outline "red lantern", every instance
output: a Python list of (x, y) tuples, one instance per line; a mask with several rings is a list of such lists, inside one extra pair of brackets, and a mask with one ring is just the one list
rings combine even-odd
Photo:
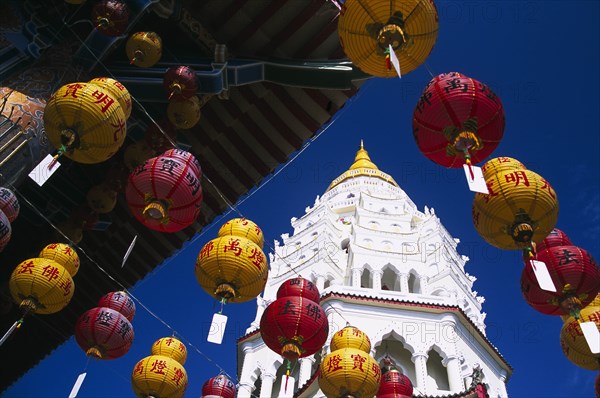
[(104, 0), (95, 4), (92, 11), (92, 20), (97, 30), (108, 36), (121, 36), (126, 30), (128, 25), (129, 13), (127, 6), (123, 3), (115, 0)]
[(462, 167), (463, 163), (478, 163), (490, 155), (497, 146), (503, 135), (505, 123), (504, 111), (500, 100), (489, 87), (478, 81), (456, 72), (438, 75), (430, 81), (423, 92), (413, 114), (413, 134), (420, 151), (429, 159), (445, 167)]
[(153, 150), (160, 153), (172, 148), (173, 146), (171, 142), (176, 142), (177, 131), (174, 125), (166, 117), (156, 124), (153, 123), (149, 125), (145, 131), (145, 139)]
[(182, 161), (189, 165), (190, 169), (198, 178), (202, 178), (202, 173), (200, 164), (198, 160), (190, 153), (180, 149), (170, 149), (165, 151), (163, 155), (169, 157), (177, 159)]
[(0, 209), (6, 216), (11, 223), (15, 221), (18, 216), (20, 210), (20, 206), (17, 198), (15, 194), (10, 190), (4, 187), (0, 187)]
[[(290, 287), (288, 280), (277, 295), (277, 299), (266, 308), (261, 318), (260, 325), (261, 334), (264, 342), (270, 349), (291, 361), (314, 354), (322, 347), (328, 336), (329, 327), (326, 315), (319, 303), (302, 296), (284, 296)], [(312, 283), (303, 280), (302, 284), (308, 287)], [(313, 286), (314, 290), (319, 298), (318, 290)], [(291, 281), (298, 280), (303, 278), (296, 278)]]
[(314, 302), (319, 303), (320, 301), (320, 295), (318, 290), (313, 283), (303, 278), (299, 277), (284, 281), (280, 286), (277, 292), (277, 298), (280, 298), (290, 296), (294, 296), (303, 297)]
[(171, 157), (163, 155), (149, 159), (133, 171), (130, 175), (126, 191), (126, 198), (129, 208), (137, 219), (146, 226), (152, 229), (163, 232), (177, 232), (190, 225), (195, 221), (199, 213), (202, 199), (201, 177), (194, 172), (195, 158), (190, 154), (185, 161), (180, 157)]
[(186, 99), (190, 98), (196, 94), (198, 87), (196, 75), (195, 71), (190, 66), (175, 66), (168, 69), (164, 76), (163, 85), (168, 94), (168, 99)]
[(556, 228), (554, 228), (544, 240), (536, 245), (536, 251), (540, 252), (549, 248), (557, 246), (571, 246), (572, 243), (566, 234), (562, 231)]
[(527, 261), (521, 277), (521, 290), (527, 303), (539, 312), (549, 315), (557, 315), (570, 314), (578, 318), (579, 310), (589, 304), (596, 296), (600, 288), (600, 269), (593, 258), (587, 251), (574, 246), (555, 246), (537, 253), (536, 259), (545, 263), (556, 288), (556, 292), (547, 291), (540, 288), (535, 275), (531, 262)]
[(12, 234), (12, 228), (9, 220), (2, 210), (0, 210), (0, 253), (7, 246), (11, 238)]
[(86, 353), (86, 355), (93, 356), (99, 359), (113, 359), (118, 358), (127, 353), (131, 346), (134, 335), (133, 327), (124, 315), (117, 311), (106, 307), (95, 307), (81, 315), (76, 323), (75, 338), (78, 344)]
[(236, 388), (233, 382), (229, 378), (224, 375), (218, 375), (218, 376), (211, 378), (204, 383), (202, 389), (202, 394), (201, 398), (218, 398), (216, 397), (225, 398), (235, 398)]
[(381, 367), (382, 375), (380, 383), (380, 387), (375, 398), (410, 398), (413, 394), (413, 385), (409, 378), (398, 370), (392, 359), (386, 355), (383, 359), (383, 366)]
[(115, 292), (111, 292), (101, 297), (98, 303), (98, 307), (107, 307), (117, 311), (124, 315), (131, 322), (135, 314), (136, 309), (135, 304), (128, 294), (122, 291), (117, 291)]

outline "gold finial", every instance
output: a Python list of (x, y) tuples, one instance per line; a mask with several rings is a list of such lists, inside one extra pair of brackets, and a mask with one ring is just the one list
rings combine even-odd
[(377, 170), (378, 168), (371, 160), (367, 152), (364, 148), (364, 144), (361, 138), (360, 149), (357, 151), (354, 162), (350, 167), (350, 170), (361, 168), (366, 169), (373, 169)]

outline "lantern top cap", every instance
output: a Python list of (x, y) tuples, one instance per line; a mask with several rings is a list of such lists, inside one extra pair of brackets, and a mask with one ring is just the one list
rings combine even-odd
[(379, 170), (377, 166), (372, 162), (368, 153), (364, 147), (364, 143), (361, 138), (359, 150), (356, 153), (354, 161), (347, 171), (332, 181), (327, 190), (330, 190), (334, 187), (351, 178), (362, 176), (369, 176), (381, 179), (397, 187), (399, 186), (390, 175)]

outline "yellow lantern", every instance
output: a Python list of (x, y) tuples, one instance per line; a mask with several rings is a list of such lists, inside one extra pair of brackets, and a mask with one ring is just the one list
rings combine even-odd
[(130, 117), (132, 109), (132, 101), (131, 96), (125, 86), (118, 81), (114, 79), (107, 77), (100, 77), (92, 79), (88, 83), (96, 85), (109, 92), (119, 103), (124, 112), (126, 120)]
[(364, 72), (374, 76), (383, 77), (393, 77), (397, 75), (391, 64), (389, 50), (390, 44), (399, 61), (401, 73), (406, 74), (415, 69), (423, 63), (430, 53), (436, 41), (438, 32), (438, 15), (433, 1), (411, 0), (396, 1), (380, 0), (363, 1), (359, 0), (347, 0), (342, 7), (338, 22), (338, 31), (341, 45), (345, 53), (352, 62)]
[(64, 267), (72, 277), (78, 272), (80, 265), (80, 260), (78, 254), (72, 247), (67, 244), (61, 243), (51, 243), (44, 248), (39, 254), (39, 257), (55, 261)]
[(182, 365), (184, 365), (187, 358), (187, 350), (184, 344), (179, 340), (173, 337), (165, 337), (158, 340), (152, 345), (151, 354), (154, 355), (160, 355), (168, 357), (174, 359)]
[(247, 238), (232, 235), (228, 235), (211, 240), (202, 248), (196, 261), (195, 274), (198, 282), (205, 291), (219, 300), (234, 302), (244, 302), (255, 298), (264, 288), (267, 279), (268, 267), (265, 256), (260, 247)]
[(188, 379), (186, 371), (182, 364), (172, 358), (161, 355), (151, 355), (140, 360), (135, 366), (132, 373), (131, 380), (133, 390), (136, 396), (144, 398), (148, 397), (163, 398), (180, 398), (184, 396), (187, 386)]
[(59, 150), (59, 154), (63, 154), (77, 162), (88, 164), (99, 163), (108, 159), (120, 148), (124, 141), (126, 134), (126, 120), (124, 112), (119, 103), (108, 91), (92, 84), (78, 82), (65, 85), (58, 89), (52, 96), (46, 105), (43, 118), (47, 136), (53, 146)]
[(218, 230), (218, 237), (222, 237), (228, 235), (240, 236), (249, 239), (262, 249), (264, 245), (264, 236), (261, 229), (253, 222), (245, 218), (235, 218), (228, 221)]
[(551, 232), (555, 225), (558, 217), (558, 201), (555, 191), (546, 180), (534, 172), (527, 170), (507, 170), (494, 174), (485, 180), (490, 194), (476, 193), (472, 208), (472, 214), (473, 222), (478, 233), (490, 244), (501, 249), (514, 250), (530, 248), (532, 242), (541, 241)]
[(568, 358), (577, 365), (587, 369), (596, 370), (600, 369), (600, 354), (593, 354), (590, 349), (581, 329), (580, 322), (594, 322), (596, 326), (600, 330), (600, 307), (596, 306), (593, 307), (588, 305), (580, 311), (580, 319), (578, 320), (573, 317), (569, 317), (564, 323), (560, 333), (560, 340), (563, 351)]
[(499, 157), (488, 160), (482, 167), (482, 170), (484, 178), (487, 179), (496, 173), (515, 170), (525, 170), (526, 168), (521, 162), (513, 158), (507, 157)]
[(59, 239), (62, 238), (63, 233), (68, 239), (74, 243), (80, 243), (83, 237), (83, 227), (84, 221), (80, 220), (67, 219), (59, 223), (57, 227), (62, 234), (56, 234)]
[(170, 101), (167, 110), (167, 115), (170, 122), (178, 129), (188, 129), (196, 125), (200, 119), (201, 115), (201, 106), (200, 101), (197, 96), (193, 96), (187, 99), (177, 99)]
[(377, 392), (380, 386), (381, 372), (379, 365), (369, 354), (371, 345), (368, 336), (355, 327), (347, 326), (333, 336), (330, 344), (331, 352), (321, 362), (319, 376), (319, 386), (327, 398), (360, 398), (373, 397)]
[(140, 67), (152, 67), (159, 61), (162, 55), (162, 40), (158, 34), (154, 32), (136, 32), (129, 37), (126, 44), (126, 53), (130, 61), (130, 64)]
[(33, 258), (24, 261), (17, 266), (10, 277), (9, 284), (9, 288), (13, 299), (25, 312), (33, 312), (39, 314), (50, 314), (58, 312), (68, 305), (73, 295), (75, 287), (70, 273), (61, 265), (55, 261), (43, 258)]
[(334, 351), (343, 348), (353, 348), (361, 350), (368, 353), (371, 349), (371, 343), (369, 337), (363, 332), (357, 328), (349, 325), (335, 333), (332, 337), (330, 344), (330, 351)]
[(116, 205), (117, 201), (117, 192), (113, 190), (106, 183), (102, 183), (91, 187), (87, 194), (87, 202), (89, 207), (94, 211), (98, 213), (108, 213), (112, 211)]
[(137, 142), (130, 145), (125, 149), (124, 158), (124, 162), (130, 171), (132, 171), (136, 168), (155, 155), (153, 150), (146, 141), (142, 140)]

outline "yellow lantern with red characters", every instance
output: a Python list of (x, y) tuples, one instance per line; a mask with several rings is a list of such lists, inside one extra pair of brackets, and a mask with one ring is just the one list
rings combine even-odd
[(67, 269), (55, 261), (44, 258), (31, 258), (20, 263), (15, 269), (11, 275), (9, 282), (9, 287), (12, 298), (21, 308), (25, 313), (30, 312), (41, 314), (50, 314), (58, 312), (68, 305), (74, 293), (75, 286), (71, 275)]
[(370, 341), (363, 332), (348, 325), (332, 337), (331, 352), (322, 361), (319, 368), (319, 377), (318, 382), (321, 390), (327, 398), (343, 398), (352, 397), (357, 398), (374, 397), (380, 387), (381, 370), (376, 360), (369, 355)]
[(76, 162), (88, 164), (100, 163), (108, 159), (117, 152), (123, 143), (126, 135), (126, 118), (122, 107), (109, 91), (94, 84), (79, 82), (64, 85), (53, 94), (46, 105), (43, 118), (46, 134), (51, 143), (58, 151), (59, 155), (63, 154)]
[(121, 107), (124, 112), (126, 120), (130, 117), (132, 109), (132, 99), (130, 94), (125, 86), (118, 81), (114, 79), (107, 77), (96, 77), (98, 78), (91, 79), (88, 83), (98, 86), (104, 90), (107, 90), (119, 103)]
[(126, 43), (126, 53), (130, 61), (130, 64), (140, 67), (152, 67), (159, 61), (162, 55), (162, 40), (158, 34), (154, 32), (136, 32), (130, 36)]
[(580, 318), (568, 317), (564, 323), (560, 333), (560, 343), (564, 353), (570, 361), (579, 366), (591, 370), (600, 370), (600, 353), (593, 353), (590, 348), (579, 323), (588, 322), (595, 324), (596, 328), (600, 330), (600, 307), (588, 305), (580, 311)]
[(524, 164), (517, 160), (513, 158), (507, 157), (496, 157), (498, 158), (493, 158), (486, 162), (482, 167), (482, 172), (485, 179), (489, 178), (495, 174), (501, 172), (517, 170), (525, 170), (526, 168)]
[(472, 208), (472, 216), (474, 225), (480, 236), (490, 244), (500, 249), (513, 250), (527, 249), (531, 248), (533, 242), (541, 241), (551, 232), (557, 222), (559, 207), (556, 193), (548, 181), (539, 175), (531, 171), (522, 169), (509, 169), (494, 174), (486, 179), (489, 194), (476, 193)]
[(39, 254), (39, 257), (55, 261), (64, 267), (72, 277), (78, 272), (80, 265), (80, 260), (78, 255), (74, 248), (67, 244), (61, 243), (51, 243), (44, 248)]
[(132, 387), (136, 397), (175, 398), (180, 398), (184, 396), (188, 382), (187, 372), (181, 363), (174, 359), (163, 355), (151, 355), (140, 360), (135, 366), (132, 373), (131, 380)]
[(210, 241), (202, 248), (196, 261), (195, 274), (198, 282), (205, 291), (220, 301), (235, 302), (243, 302), (248, 301), (258, 296), (265, 286), (268, 274), (268, 265), (262, 249), (255, 243), (249, 239), (240, 236), (226, 235)]
[(229, 235), (240, 236), (249, 239), (262, 249), (264, 245), (264, 236), (261, 229), (259, 228), (257, 224), (245, 218), (235, 218), (228, 221), (218, 230), (218, 237)]
[(201, 103), (197, 96), (193, 96), (187, 99), (183, 98), (175, 99), (169, 102), (167, 109), (167, 115), (170, 122), (178, 129), (188, 129), (194, 126), (199, 122), (201, 115)]
[(187, 358), (187, 350), (184, 344), (179, 340), (173, 337), (165, 337), (159, 339), (152, 344), (151, 353), (153, 355), (159, 355), (166, 356), (175, 360), (184, 366)]

